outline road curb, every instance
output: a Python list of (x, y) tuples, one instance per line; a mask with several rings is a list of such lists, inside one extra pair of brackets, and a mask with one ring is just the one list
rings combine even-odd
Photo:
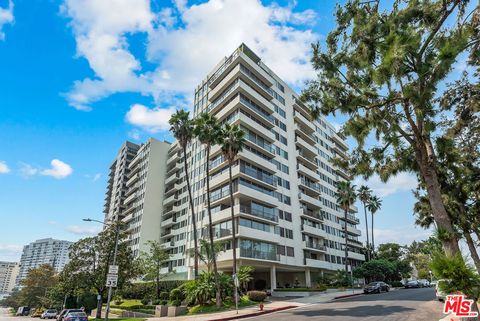
[(225, 321), (241, 319), (245, 318), (249, 318), (262, 315), (286, 310), (296, 308), (299, 306), (293, 305), (292, 306), (288, 306), (276, 308), (270, 310), (266, 310), (248, 314), (241, 315), (237, 315), (230, 317), (214, 319), (207, 320), (210, 321)]
[(356, 296), (363, 295), (363, 293), (357, 293), (353, 294), (350, 294), (338, 296), (334, 297), (333, 300), (338, 299), (352, 297)]

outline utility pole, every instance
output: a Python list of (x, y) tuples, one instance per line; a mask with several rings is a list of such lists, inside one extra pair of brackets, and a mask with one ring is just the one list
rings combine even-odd
[[(116, 266), (116, 261), (118, 246), (119, 230), (119, 226), (120, 226), (117, 222), (115, 233), (115, 243), (113, 261), (113, 266)], [(110, 308), (110, 304), (112, 293), (112, 288), (113, 288), (110, 284), (108, 292), (106, 309), (105, 314), (105, 321), (108, 321), (108, 317)]]

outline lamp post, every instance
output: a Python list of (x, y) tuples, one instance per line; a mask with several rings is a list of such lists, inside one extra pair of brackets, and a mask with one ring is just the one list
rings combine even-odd
[[(117, 265), (116, 264), (117, 255), (118, 247), (118, 242), (120, 225), (116, 223), (115, 234), (114, 252), (113, 259), (113, 266)], [(105, 321), (108, 321), (109, 312), (112, 293), (112, 286), (108, 286), (108, 290), (107, 303), (105, 313)], [(111, 223), (107, 223), (100, 221), (88, 218), (87, 219), (83, 219), (83, 221), (90, 222), (96, 222), (107, 226), (111, 226), (112, 224)], [(99, 294), (99, 300), (101, 300), (101, 296)]]

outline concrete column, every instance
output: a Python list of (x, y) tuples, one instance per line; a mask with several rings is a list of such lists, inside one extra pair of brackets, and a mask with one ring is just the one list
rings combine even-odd
[(305, 277), (306, 287), (311, 287), (311, 280), (310, 269), (306, 268), (308, 269), (305, 269)]
[(276, 288), (277, 283), (276, 276), (276, 266), (274, 265), (272, 265), (270, 269), (270, 278), (271, 290), (275, 290)]
[(193, 280), (194, 278), (193, 267), (190, 267), (188, 264), (187, 267), (188, 265), (187, 274), (187, 279), (189, 280)]

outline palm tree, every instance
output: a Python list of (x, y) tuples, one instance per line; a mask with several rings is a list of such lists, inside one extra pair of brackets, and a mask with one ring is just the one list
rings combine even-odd
[(196, 218), (193, 199), (188, 171), (187, 152), (187, 147), (193, 138), (194, 132), (193, 121), (189, 117), (189, 112), (182, 110), (177, 110), (177, 112), (171, 116), (169, 123), (171, 126), (170, 130), (182, 149), (183, 153), (184, 170), (188, 193), (191, 212), (191, 216), (193, 227), (194, 251), (194, 275), (196, 280), (198, 277), (198, 265), (199, 261), (198, 248), (198, 242), (196, 222)]
[(371, 196), (372, 191), (371, 191), (369, 187), (362, 185), (358, 190), (358, 196), (364, 207), (365, 220), (366, 238), (367, 257), (367, 261), (370, 260), (370, 249), (368, 225), (367, 210), (366, 206)]
[(371, 213), (371, 219), (372, 217), (371, 224), (372, 245), (372, 259), (375, 255), (375, 251), (374, 234), (374, 215), (377, 211), (381, 209), (382, 201), (379, 197), (378, 197), (374, 195), (370, 197), (370, 199), (367, 204), (367, 208)]
[(345, 271), (348, 272), (348, 244), (347, 223), (347, 217), (350, 207), (355, 201), (357, 196), (355, 190), (355, 185), (351, 185), (350, 181), (342, 181), (337, 184), (337, 193), (336, 191), (337, 202), (344, 210), (344, 219), (345, 249)]
[(214, 233), (212, 221), (209, 178), (210, 168), (209, 169), (210, 162), (209, 160), (211, 147), (216, 144), (219, 143), (221, 135), (221, 126), (215, 117), (207, 113), (201, 113), (194, 121), (194, 134), (202, 144), (206, 145), (206, 169), (207, 201), (207, 208), (209, 223), (209, 234), (211, 251), (213, 259), (213, 263), (215, 280), (217, 290), (216, 295), (216, 300), (217, 306), (222, 306), (221, 289), (217, 266), (214, 242)]
[(224, 157), (228, 162), (229, 170), (229, 179), (230, 201), (231, 215), (233, 235), (232, 239), (233, 261), (233, 274), (236, 275), (236, 269), (237, 265), (236, 260), (236, 233), (234, 211), (233, 186), (232, 171), (232, 167), (235, 160), (238, 154), (242, 149), (245, 142), (245, 132), (237, 125), (225, 124), (222, 133), (222, 139), (221, 144)]

